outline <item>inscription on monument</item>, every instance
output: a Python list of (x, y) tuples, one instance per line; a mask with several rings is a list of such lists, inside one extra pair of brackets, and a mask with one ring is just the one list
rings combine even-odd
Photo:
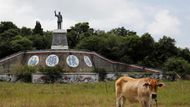
[(31, 57), (30, 58), (28, 61), (28, 65), (31, 66), (37, 65), (39, 62), (39, 57), (36, 55), (34, 55)]
[(59, 63), (59, 59), (57, 55), (51, 54), (53, 55), (49, 55), (46, 59), (46, 65), (50, 67), (53, 67)]
[(92, 63), (89, 57), (88, 56), (84, 56), (84, 62), (85, 62), (87, 66), (92, 67)]
[(67, 41), (66, 34), (56, 33), (55, 32), (53, 40), (52, 45), (58, 46), (59, 45), (63, 45), (63, 46), (67, 45)]
[(77, 67), (79, 64), (79, 59), (74, 55), (69, 55), (66, 60), (67, 64), (71, 67)]

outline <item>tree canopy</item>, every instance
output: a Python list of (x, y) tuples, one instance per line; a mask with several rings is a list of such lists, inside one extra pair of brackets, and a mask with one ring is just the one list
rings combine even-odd
[(40, 22), (36, 22), (34, 29), (29, 28), (25, 27), (19, 28), (14, 24), (12, 22), (8, 21), (9, 22), (1, 22), (0, 25), (0, 58), (1, 58), (19, 51), (27, 50), (38, 49), (49, 49), (51, 45), (51, 33), (47, 32), (44, 32), (42, 27), (41, 26)]
[[(135, 64), (150, 67), (158, 68), (167, 70), (171, 71), (175, 70), (175, 67), (179, 66), (180, 70), (176, 69), (176, 72), (187, 72), (187, 68), (189, 67), (190, 59), (190, 52), (188, 48), (182, 49), (184, 48), (179, 48), (175, 45), (176, 41), (172, 38), (168, 36), (164, 36), (157, 41), (155, 41), (152, 35), (148, 33), (144, 33), (143, 35), (139, 35), (134, 31), (128, 30), (124, 27), (114, 28), (111, 30), (106, 32), (102, 30), (95, 30), (91, 28), (88, 22), (81, 22), (83, 23), (78, 23), (71, 27), (67, 31), (67, 37), (69, 45), (69, 48), (74, 49), (78, 49), (85, 50), (94, 51), (112, 60), (118, 61), (130, 64)], [(9, 21), (10, 22), (0, 22), (0, 56), (1, 58), (19, 51), (25, 50), (46, 49), (50, 49), (52, 37), (52, 32), (47, 32), (49, 31), (44, 32), (40, 22), (37, 21), (35, 26), (33, 29), (25, 27), (19, 28), (16, 25)], [(178, 65), (174, 65), (177, 63)]]

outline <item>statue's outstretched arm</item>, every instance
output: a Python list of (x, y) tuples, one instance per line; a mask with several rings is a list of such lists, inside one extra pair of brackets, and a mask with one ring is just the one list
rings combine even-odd
[(55, 12), (55, 16), (57, 16), (56, 11), (55, 9), (54, 14)]

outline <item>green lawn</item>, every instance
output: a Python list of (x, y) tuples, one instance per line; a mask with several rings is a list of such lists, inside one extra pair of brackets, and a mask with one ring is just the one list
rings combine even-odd
[[(0, 107), (115, 107), (115, 99), (114, 86), (114, 82), (89, 83), (73, 84), (39, 84), (17, 83), (8, 83), (0, 82)], [(158, 93), (158, 99), (159, 107), (190, 107), (190, 81), (179, 81), (175, 82), (165, 82), (166, 86), (166, 87), (160, 89)], [(139, 107), (140, 106), (134, 105), (131, 106), (135, 107)]]

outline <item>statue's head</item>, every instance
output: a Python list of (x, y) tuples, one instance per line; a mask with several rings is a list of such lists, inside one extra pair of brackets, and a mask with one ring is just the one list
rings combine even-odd
[(58, 14), (60, 15), (62, 13), (59, 12)]

